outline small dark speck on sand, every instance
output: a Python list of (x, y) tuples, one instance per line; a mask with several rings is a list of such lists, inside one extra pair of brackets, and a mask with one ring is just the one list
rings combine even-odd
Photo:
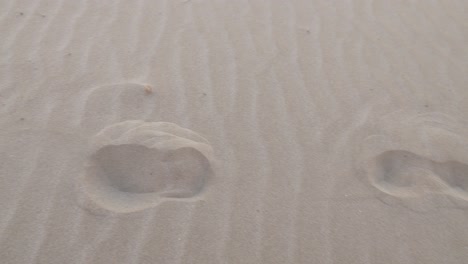
[(71, 56), (73, 54), (71, 53), (67, 53), (67, 56)]
[(306, 30), (307, 34), (310, 34), (310, 30)]
[(430, 106), (427, 104), (425, 104), (424, 107), (426, 107), (426, 108)]
[(22, 16), (25, 14), (23, 12), (19, 12), (19, 15)]
[(22, 117), (22, 118), (19, 119), (22, 121), (24, 121), (26, 119)]
[(146, 94), (152, 94), (153, 92), (153, 87), (147, 84), (144, 85), (144, 90)]

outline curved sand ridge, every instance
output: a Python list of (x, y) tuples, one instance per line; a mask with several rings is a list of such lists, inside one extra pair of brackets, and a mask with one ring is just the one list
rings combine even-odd
[(468, 201), (468, 145), (463, 128), (448, 116), (438, 113), (434, 113), (413, 115), (403, 114), (399, 111), (383, 118), (378, 126), (382, 132), (372, 135), (365, 139), (360, 154), (361, 166), (366, 171), (367, 179), (380, 193), (379, 197), (386, 203), (398, 203), (413, 209), (425, 211), (437, 207), (450, 207), (465, 208)]
[(146, 122), (138, 120), (120, 122), (107, 127), (93, 137), (92, 148), (92, 154), (86, 167), (86, 171), (82, 180), (83, 190), (88, 200), (86, 206), (90, 207), (94, 204), (108, 211), (124, 213), (133, 212), (155, 206), (165, 200), (196, 199), (203, 190), (207, 181), (212, 174), (213, 151), (207, 140), (194, 132), (171, 123), (163, 122)]

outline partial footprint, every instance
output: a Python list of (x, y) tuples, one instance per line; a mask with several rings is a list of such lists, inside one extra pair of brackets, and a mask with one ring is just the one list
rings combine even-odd
[(456, 161), (442, 162), (437, 162), (404, 150), (390, 150), (377, 156), (371, 165), (372, 173), (371, 179), (374, 185), (382, 191), (395, 196), (418, 196), (425, 192), (431, 193), (452, 193), (456, 190), (463, 197), (468, 190), (468, 165)]
[(104, 129), (93, 138), (92, 153), (84, 175), (80, 182), (84, 196), (85, 206), (89, 209), (96, 209), (96, 206), (109, 211), (122, 213), (133, 212), (156, 206), (163, 200), (186, 200), (195, 199), (200, 195), (213, 172), (212, 165), (214, 160), (213, 151), (206, 139), (191, 131), (171, 123), (161, 122), (146, 122), (133, 120), (114, 124)]
[(360, 153), (361, 167), (366, 171), (367, 179), (381, 193), (377, 196), (387, 203), (399, 203), (417, 210), (424, 211), (437, 207), (452, 207), (463, 208), (468, 207), (468, 162), (467, 141), (455, 131), (463, 132), (462, 128), (458, 130), (454, 122), (440, 114), (411, 116), (401, 114), (401, 118), (383, 119), (380, 127), (385, 128), (382, 133), (370, 136), (365, 141)]

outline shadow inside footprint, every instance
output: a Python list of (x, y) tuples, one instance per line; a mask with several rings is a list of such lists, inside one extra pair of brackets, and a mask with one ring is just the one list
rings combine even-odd
[(171, 197), (190, 197), (195, 195), (202, 189), (204, 182), (204, 178), (208, 173), (210, 166), (205, 157), (200, 153), (189, 148), (180, 149), (168, 152), (164, 152), (157, 149), (151, 149), (141, 145), (129, 144), (124, 145), (112, 145), (104, 147), (95, 153), (93, 160), (96, 167), (96, 172), (93, 176), (101, 178), (101, 181), (122, 192), (133, 193), (157, 193), (162, 196)]
[(375, 158), (373, 166), (374, 170), (370, 176), (372, 181), (377, 188), (389, 194), (396, 196), (419, 196), (425, 193), (448, 193), (453, 194), (454, 190), (466, 192), (468, 189), (468, 165), (456, 161), (438, 162), (418, 155), (408, 151), (400, 150), (390, 150), (379, 155)]
[(440, 175), (443, 180), (454, 189), (460, 191), (466, 192), (468, 195), (468, 165), (457, 161), (449, 161), (442, 164), (443, 166), (436, 167), (435, 170), (438, 175)]

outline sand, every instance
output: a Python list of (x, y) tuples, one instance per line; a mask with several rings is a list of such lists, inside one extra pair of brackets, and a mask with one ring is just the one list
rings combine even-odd
[(84, 264), (89, 263), (269, 263), (381, 263), (468, 264), (468, 38), (467, 1), (389, 1), (379, 0), (347, 1), (211, 1), (199, 0), (149, 1), (24, 1), (2, 0), (0, 8), (0, 263)]

